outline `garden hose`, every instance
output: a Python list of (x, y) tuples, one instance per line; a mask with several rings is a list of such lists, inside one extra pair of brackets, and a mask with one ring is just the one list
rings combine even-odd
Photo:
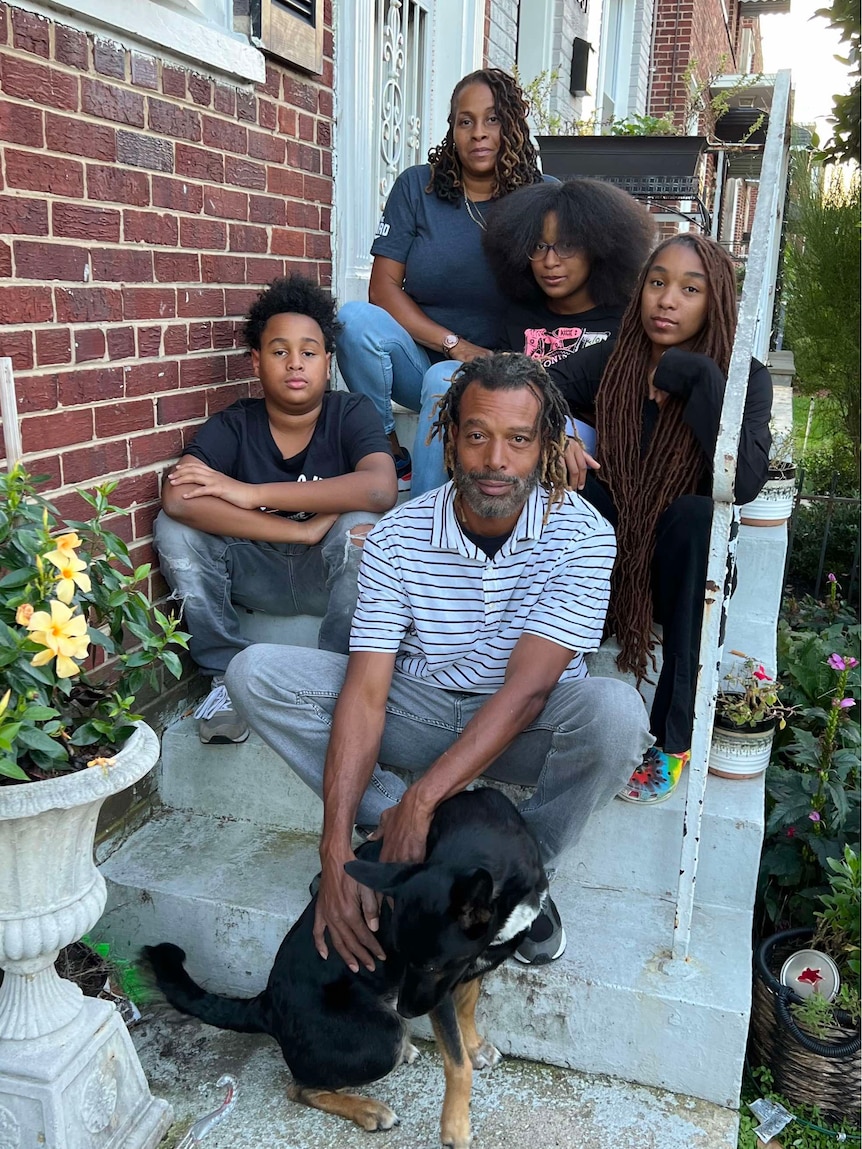
[[(857, 1030), (854, 1036), (841, 1042), (828, 1044), (803, 1031), (791, 1014), (790, 1004), (803, 1000), (789, 987), (781, 984), (769, 968), (767, 962), (767, 956), (771, 949), (773, 939), (769, 938), (758, 947), (755, 953), (755, 964), (757, 972), (768, 988), (776, 996), (776, 1012), (780, 1021), (803, 1048), (816, 1055), (831, 1058), (836, 1058), (855, 1055), (862, 1047), (862, 1034)], [(852, 1015), (843, 1009), (834, 1008), (834, 1019), (839, 1026), (851, 1027), (855, 1024)], [(785, 938), (811, 936), (811, 928), (799, 927), (784, 933)]]

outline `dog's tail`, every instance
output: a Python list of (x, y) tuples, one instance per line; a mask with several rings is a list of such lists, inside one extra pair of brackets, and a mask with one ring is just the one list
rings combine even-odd
[(266, 1003), (266, 991), (251, 999), (232, 998), (207, 992), (194, 982), (184, 968), (185, 952), (179, 947), (170, 943), (162, 943), (155, 946), (143, 946), (143, 957), (153, 970), (158, 986), (170, 1004), (180, 1012), (190, 1015), (219, 1028), (248, 1033), (270, 1033)]

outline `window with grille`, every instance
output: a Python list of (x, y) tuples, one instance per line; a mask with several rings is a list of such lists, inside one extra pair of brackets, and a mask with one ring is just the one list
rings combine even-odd
[(428, 80), (427, 69), (428, 3), (421, 0), (375, 0), (375, 64), (373, 82), (376, 109), (374, 133), (374, 154), (377, 158), (377, 191), (381, 210), (397, 175), (407, 167), (423, 161), (422, 130), (428, 103)]

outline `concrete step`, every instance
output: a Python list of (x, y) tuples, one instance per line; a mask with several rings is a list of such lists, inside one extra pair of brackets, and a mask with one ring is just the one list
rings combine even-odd
[[(192, 1123), (219, 1106), (226, 1092), (214, 1083), (226, 1072), (238, 1079), (237, 1104), (230, 1115), (206, 1134), (206, 1149), (380, 1149), (428, 1149), (438, 1146), (444, 1076), (440, 1055), (425, 1045), (413, 1066), (401, 1066), (384, 1080), (362, 1091), (392, 1106), (402, 1124), (376, 1138), (343, 1120), (290, 1102), (285, 1095), (289, 1076), (276, 1043), (267, 1037), (239, 1034), (215, 1029), (167, 1010), (150, 1013), (131, 1032), (152, 1092), (172, 1104), (175, 1120), (162, 1149), (179, 1144)], [(706, 1102), (599, 1076), (508, 1058), (495, 1069), (474, 1074), (471, 1113), (475, 1149), (510, 1149), (527, 1142), (543, 1149), (736, 1149), (738, 1117), (735, 1111)]]
[[(684, 963), (669, 962), (674, 901), (633, 891), (556, 881), (553, 891), (569, 936), (568, 950), (557, 963), (535, 969), (508, 962), (487, 979), (480, 1010), (485, 1033), (504, 1053), (588, 1072), (610, 1075), (732, 1107), (737, 1104), (749, 1014), (750, 915), (743, 911), (713, 907), (695, 910), (690, 960)], [(308, 901), (307, 883), (317, 868), (316, 837), (201, 815), (166, 812), (154, 818), (101, 865), (108, 887), (107, 910), (93, 934), (112, 943), (118, 955), (134, 954), (142, 944), (171, 939), (188, 951), (190, 972), (216, 991), (250, 996), (262, 987), (282, 935)]]
[[(246, 820), (262, 827), (319, 834), (322, 824), (322, 803), (254, 733), (245, 744), (225, 746), (200, 745), (194, 719), (186, 718), (166, 729), (163, 739), (158, 792), (164, 804), (173, 809), (209, 815), (216, 818)], [(616, 799), (592, 818), (581, 841), (559, 867), (558, 882), (643, 892), (654, 896), (675, 897), (684, 811), (684, 791), (682, 786), (666, 803), (646, 809)], [(706, 791), (697, 886), (697, 902), (749, 913), (752, 904), (763, 832), (763, 780), (728, 780), (710, 776)], [(514, 787), (504, 787), (517, 802), (520, 796)]]

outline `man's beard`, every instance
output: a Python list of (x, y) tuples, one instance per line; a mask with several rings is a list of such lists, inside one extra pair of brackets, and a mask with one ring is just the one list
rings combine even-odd
[[(531, 474), (524, 478), (489, 471), (481, 472), (467, 472), (456, 460), (453, 478), (454, 486), (463, 501), (473, 513), (482, 518), (489, 519), (506, 518), (520, 511), (538, 484), (540, 468), (537, 466)], [(478, 483), (483, 482), (507, 483), (511, 488), (506, 494), (497, 496), (485, 495), (479, 488)]]

